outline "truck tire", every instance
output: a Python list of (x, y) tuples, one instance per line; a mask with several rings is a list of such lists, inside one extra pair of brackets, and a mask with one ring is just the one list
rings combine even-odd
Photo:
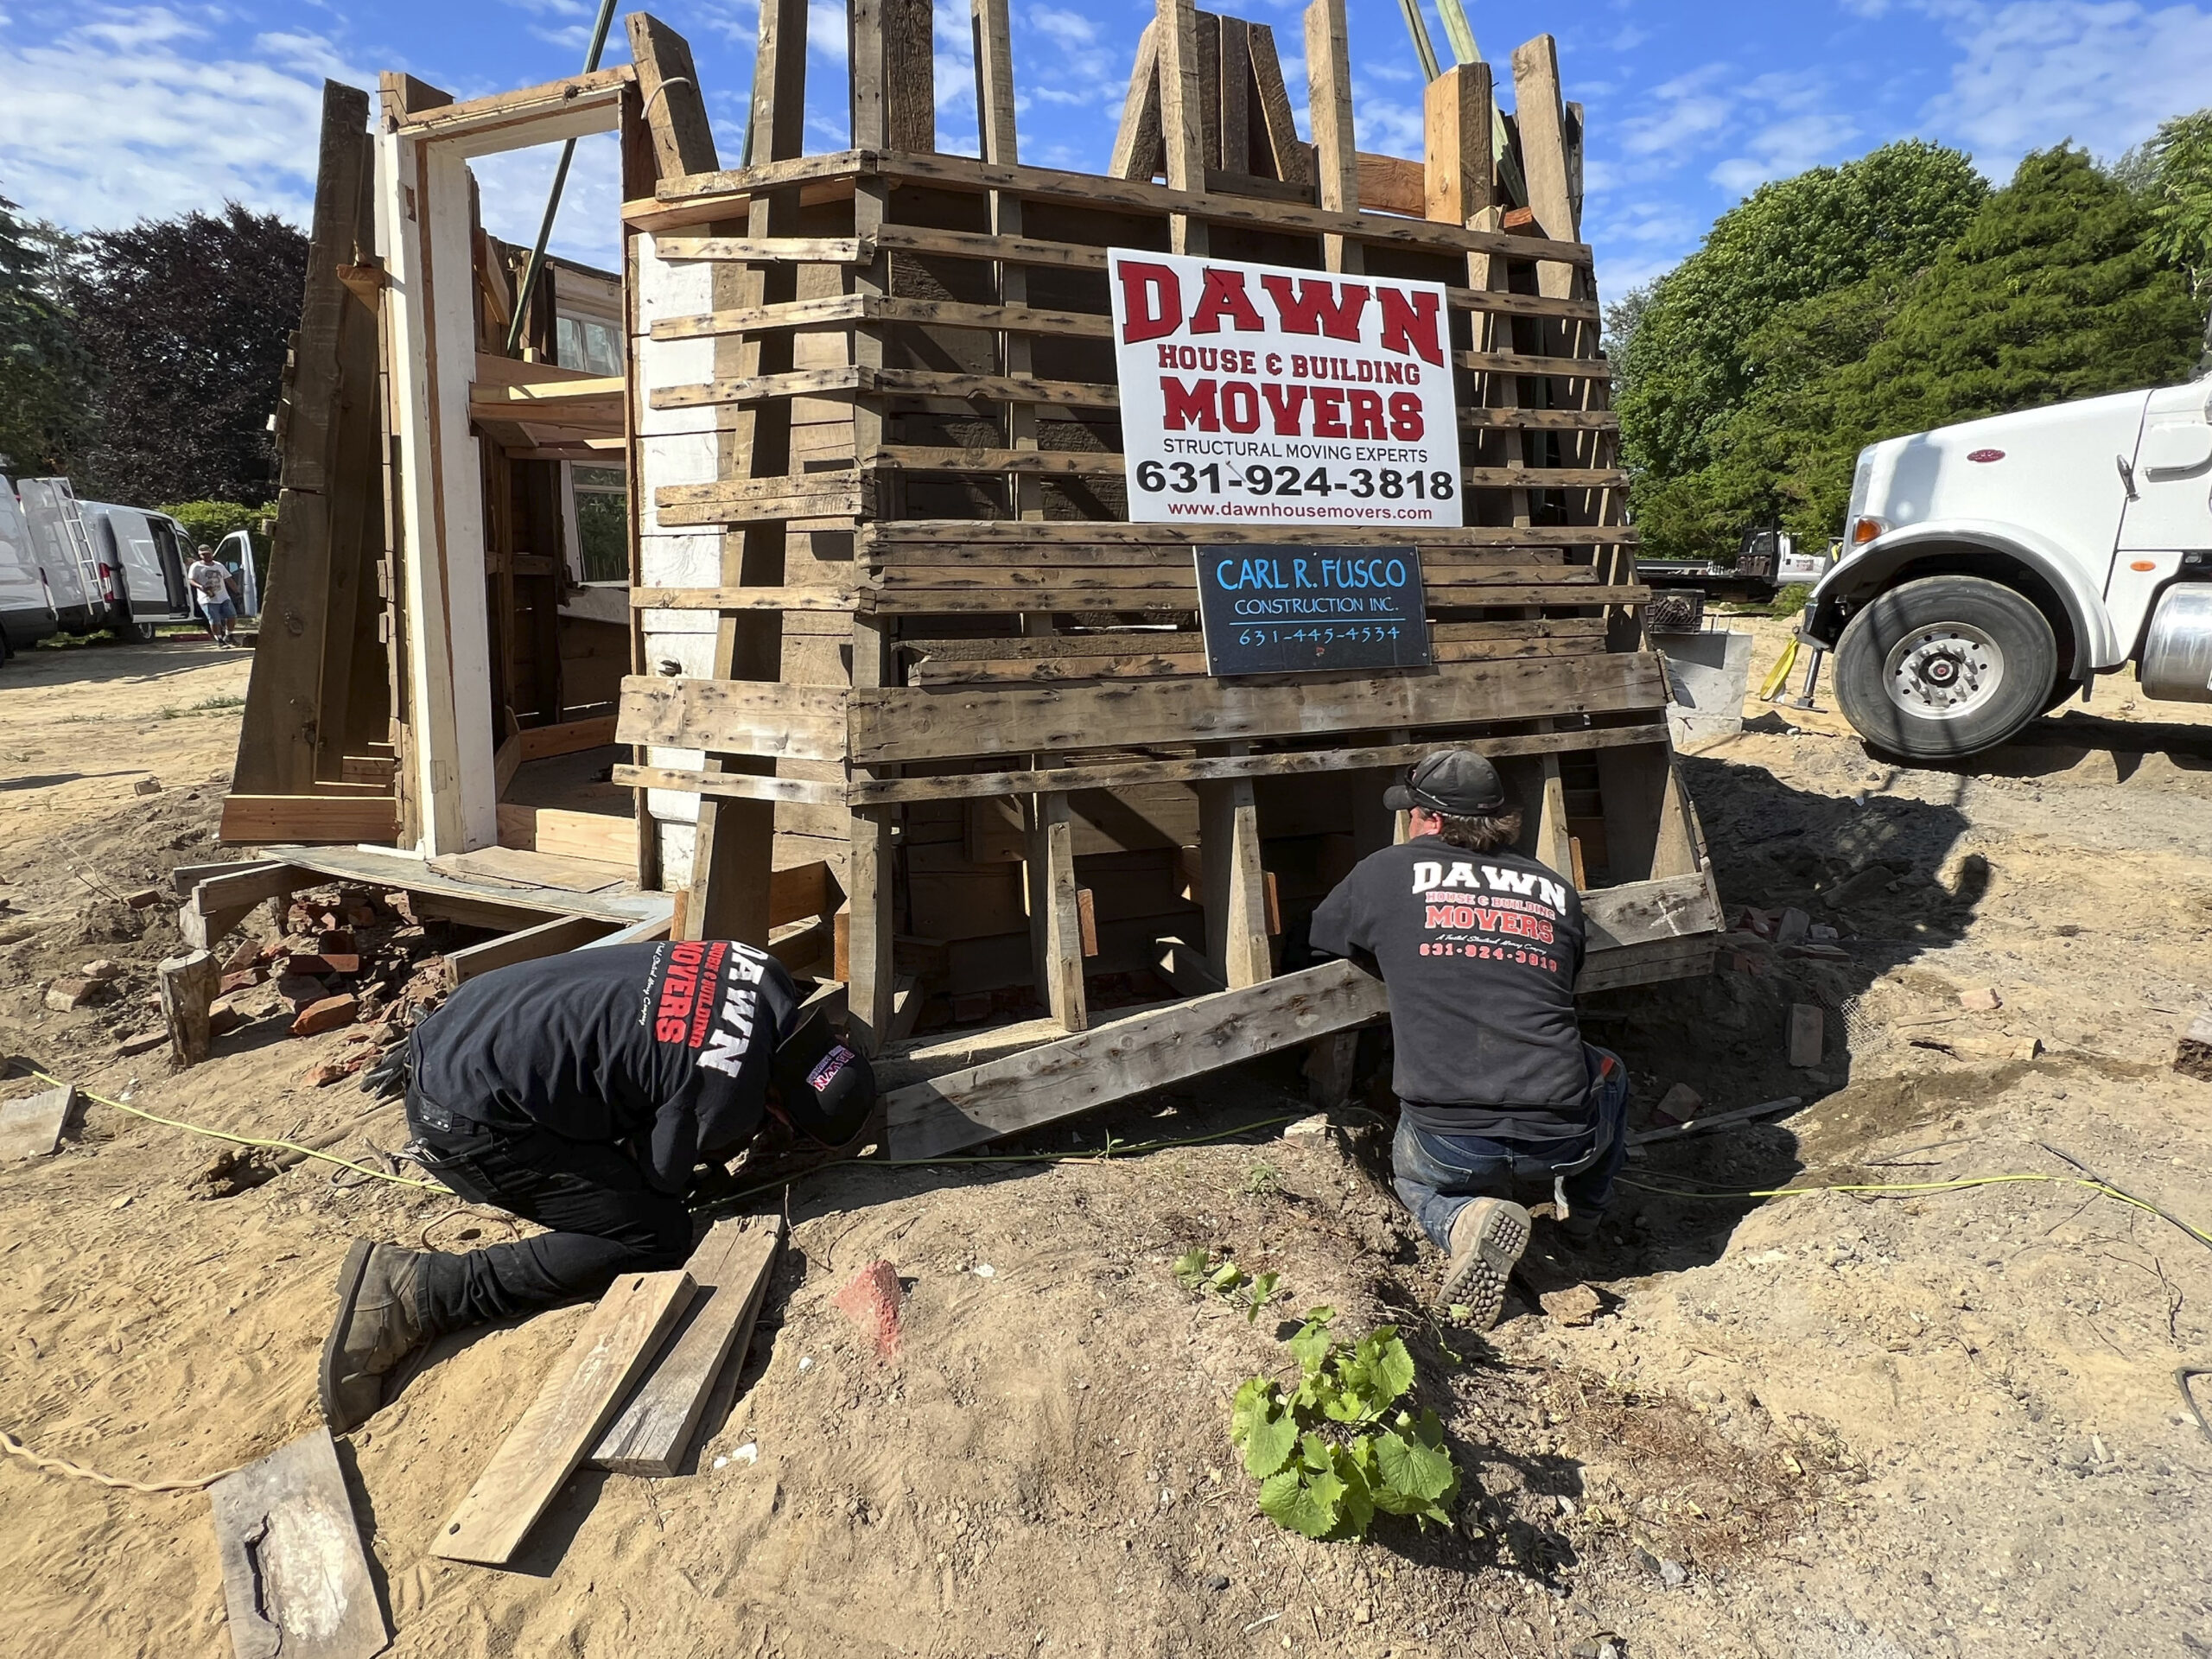
[(1835, 682), (1838, 702), (1847, 720), (1871, 745), (1909, 760), (1934, 761), (1968, 756), (2005, 742), (2046, 709), (2055, 690), (2059, 649), (2050, 623), (2037, 606), (2015, 590), (1979, 577), (1948, 574), (1908, 582), (1883, 594), (1853, 617), (1837, 645)]
[(159, 638), (156, 631), (151, 625), (139, 622), (135, 617), (126, 598), (110, 627), (118, 641), (127, 644), (152, 644)]

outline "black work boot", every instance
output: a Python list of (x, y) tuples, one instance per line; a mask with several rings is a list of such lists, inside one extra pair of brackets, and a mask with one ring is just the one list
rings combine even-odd
[(424, 1254), (359, 1238), (353, 1243), (338, 1278), (336, 1313), (323, 1349), (319, 1380), (321, 1408), (331, 1433), (346, 1433), (365, 1421), (384, 1404), (385, 1379), (404, 1358), (439, 1334), (423, 1310)]

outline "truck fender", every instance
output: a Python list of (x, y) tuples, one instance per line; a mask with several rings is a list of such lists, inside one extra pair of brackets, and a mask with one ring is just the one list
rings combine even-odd
[(1891, 531), (1849, 553), (1822, 578), (1809, 601), (1808, 637), (1832, 650), (1843, 631), (1837, 604), (1870, 599), (1892, 583), (1897, 572), (1910, 565), (1950, 552), (1991, 555), (2026, 566), (2043, 578), (2066, 611), (2075, 642), (2074, 665), (2080, 671), (2107, 669), (2126, 661), (2126, 647), (2118, 640), (2101, 592), (2086, 582), (2074, 560), (2055, 542), (2023, 526), (1963, 519), (1923, 521)]

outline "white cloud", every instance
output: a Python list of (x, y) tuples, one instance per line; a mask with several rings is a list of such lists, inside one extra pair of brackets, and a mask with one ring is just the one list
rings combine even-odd
[[(550, 251), (557, 255), (604, 270), (620, 270), (620, 141), (610, 133), (580, 139), (564, 188)], [(561, 148), (556, 143), (475, 158), (468, 164), (479, 182), (483, 227), (492, 234), (525, 247), (534, 245)]]
[(305, 224), (311, 205), (324, 74), (372, 88), (375, 77), (343, 65), (327, 41), (302, 32), (264, 35), (245, 55), (219, 54), (206, 28), (162, 5), (111, 11), (68, 26), (59, 18), (22, 19), (0, 51), (0, 181), (28, 213), (78, 228), (115, 226), (197, 208), (213, 210), (228, 199)]
[(1632, 156), (1677, 156), (1725, 125), (1731, 111), (1732, 99), (1724, 90), (1732, 72), (1726, 64), (1713, 63), (1670, 79), (1644, 94), (1650, 108), (1622, 124), (1622, 147)]
[(2201, 107), (2212, 97), (2212, 11), (2191, 3), (2153, 9), (2130, 0), (2016, 0), (2001, 5), (1939, 0), (1928, 6), (1964, 54), (1952, 72), (1950, 87), (1929, 104), (1924, 116), (1971, 146), (1983, 171), (2002, 182), (2024, 153), (2069, 137), (2099, 154), (2112, 156), (2146, 137), (2163, 119)]
[(1841, 154), (1859, 131), (1851, 118), (1839, 112), (1823, 111), (1794, 115), (1765, 125), (1751, 135), (1740, 153), (1717, 164), (1708, 176), (1731, 192), (1744, 196), (1767, 181), (1791, 176)]

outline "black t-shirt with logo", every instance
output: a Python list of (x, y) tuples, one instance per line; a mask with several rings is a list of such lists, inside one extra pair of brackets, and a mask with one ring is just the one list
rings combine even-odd
[(792, 1024), (798, 996), (783, 964), (760, 950), (732, 941), (713, 940), (587, 948), (493, 971), (465, 983), (411, 1035), (413, 1089), (456, 1117), (499, 1129), (540, 1127), (578, 1142), (632, 1143), (649, 1181), (664, 1192), (682, 1192), (702, 1155), (734, 1154), (760, 1126), (774, 1049)]
[(1363, 860), (1314, 912), (1310, 931), (1314, 948), (1340, 957), (1371, 956), (1389, 988), (1395, 1052), (1395, 1088), (1414, 1124), (1437, 1133), (1528, 1141), (1562, 1139), (1586, 1130), (1590, 1122), (1588, 1077), (1572, 991), (1584, 957), (1584, 926), (1579, 894), (1549, 868), (1507, 848), (1476, 854), (1429, 836), (1386, 849)]

